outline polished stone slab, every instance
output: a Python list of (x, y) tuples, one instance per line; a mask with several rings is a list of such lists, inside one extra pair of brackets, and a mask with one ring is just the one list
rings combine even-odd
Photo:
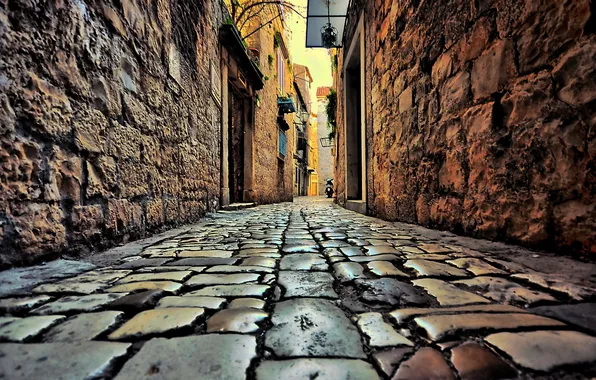
[(308, 356), (322, 357), (327, 356), (357, 358), (367, 358), (364, 353), (360, 336), (357, 330), (341, 309), (336, 306), (330, 301), (322, 299), (300, 298), (276, 303), (271, 319), (273, 326), (265, 334), (265, 345), (281, 357)]
[(110, 373), (111, 368), (121, 357), (125, 356), (130, 346), (128, 343), (97, 342), (91, 341), (81, 341), (79, 342), (69, 342), (34, 344), (0, 344), (0, 378), (15, 380), (54, 379), (85, 379), (100, 378)]
[(148, 377), (153, 380), (190, 379), (211, 380), (232, 380), (245, 379), (247, 370), (252, 360), (257, 356), (256, 349), (256, 340), (254, 336), (233, 334), (207, 334), (203, 335), (168, 339), (162, 338), (155, 338), (144, 344), (139, 352), (125, 363), (115, 379), (120, 380), (146, 380)]

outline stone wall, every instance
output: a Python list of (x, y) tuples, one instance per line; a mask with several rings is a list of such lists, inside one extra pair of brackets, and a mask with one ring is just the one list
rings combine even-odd
[[(596, 253), (596, 20), (594, 4), (587, 0), (491, 0), (401, 1), (378, 0), (367, 2), (354, 2), (347, 28), (346, 51), (359, 14), (364, 10), (366, 42), (368, 210), (370, 214), (392, 220), (398, 220), (485, 238), (511, 241), (537, 247), (558, 248), (565, 252)], [(344, 142), (340, 107), (337, 171), (339, 204), (346, 200), (342, 191)]]
[(344, 109), (343, 105), (344, 99), (344, 92), (341, 86), (341, 73), (343, 66), (343, 59), (342, 50), (336, 49), (331, 49), (331, 57), (337, 55), (338, 64), (336, 69), (332, 65), (332, 74), (333, 82), (331, 87), (337, 91), (337, 98), (336, 131), (333, 144), (335, 156), (334, 159), (334, 192), (335, 202), (341, 206), (345, 206), (346, 200), (346, 196), (345, 167), (346, 163), (345, 156), (345, 144), (344, 117)]
[(158, 0), (66, 0), (60, 1), (26, 0), (0, 0), (0, 250), (0, 266), (33, 262), (65, 253), (80, 253), (141, 236), (165, 226), (194, 221), (219, 204), (219, 167), (220, 113), (210, 89), (210, 62), (219, 71), (218, 27), (225, 21), (220, 1)]

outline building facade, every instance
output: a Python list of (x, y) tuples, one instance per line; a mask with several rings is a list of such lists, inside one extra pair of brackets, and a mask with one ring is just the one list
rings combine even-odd
[(65, 254), (78, 254), (98, 250), (177, 225), (196, 221), (207, 212), (234, 202), (265, 203), (292, 199), (292, 145), (291, 116), (280, 112), (279, 99), (291, 92), (289, 55), (283, 45), (283, 22), (253, 34), (249, 41), (231, 24), (228, 8), (219, 0), (161, 2), (130, 0), (115, 3), (68, 1), (46, 3), (14, 1), (11, 7), (0, 7), (0, 267), (32, 263)]
[(325, 189), (327, 178), (334, 178), (334, 151), (333, 138), (330, 138), (330, 130), (327, 125), (327, 116), (326, 107), (328, 102), (327, 97), (330, 92), (330, 87), (317, 87), (317, 112), (318, 135), (318, 156), (319, 188), (318, 195), (325, 195)]
[(317, 196), (319, 192), (319, 160), (318, 137), (318, 126), (316, 114), (310, 113), (310, 120), (308, 132), (308, 182), (308, 196)]
[(309, 194), (310, 182), (310, 176), (313, 171), (312, 164), (312, 149), (309, 143), (309, 137), (312, 127), (310, 114), (312, 109), (310, 94), (312, 79), (309, 69), (305, 65), (293, 64), (293, 81), (296, 97), (297, 111), (293, 119), (295, 134), (297, 135), (294, 156), (294, 196), (306, 196)]
[(514, 242), (536, 247), (557, 247), (581, 253), (596, 253), (596, 159), (596, 46), (593, 8), (588, 0), (565, 2), (551, 0), (538, 3), (528, 0), (418, 2), (368, 1), (357, 0), (350, 3), (343, 46), (338, 57), (339, 68), (335, 78), (338, 90), (338, 129), (336, 145), (336, 183), (338, 203), (355, 210), (391, 220), (397, 220), (473, 236)]
[[(255, 53), (255, 61), (264, 75), (265, 82), (262, 90), (258, 92), (255, 113), (254, 155), (252, 160), (254, 167), (254, 184), (250, 201), (258, 203), (269, 203), (293, 200), (293, 147), (295, 143), (295, 135), (293, 124), (295, 105), (295, 92), (293, 86), (293, 68), (286, 41), (288, 41), (283, 10), (277, 3), (263, 6), (262, 12), (256, 12), (248, 17), (238, 20), (244, 40), (250, 50)], [(291, 110), (278, 105), (287, 101), (292, 103)]]

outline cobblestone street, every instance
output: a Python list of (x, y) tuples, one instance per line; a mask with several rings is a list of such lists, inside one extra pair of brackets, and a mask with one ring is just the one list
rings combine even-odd
[(212, 214), (197, 225), (187, 226), (78, 261), (64, 259), (33, 267), (0, 272), (0, 379), (72, 379), (95, 378), (143, 379), (401, 379), (590, 378), (596, 375), (596, 265), (505, 244), (467, 238), (406, 224), (386, 222), (347, 211), (322, 198), (298, 198), (294, 202)]

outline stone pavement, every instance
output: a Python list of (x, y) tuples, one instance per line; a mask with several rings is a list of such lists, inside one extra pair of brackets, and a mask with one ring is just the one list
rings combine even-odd
[(263, 206), (246, 210), (216, 213), (197, 225), (188, 226), (79, 261), (60, 260), (37, 267), (4, 271), (0, 276), (0, 379), (72, 379), (95, 378), (140, 379), (451, 379), (542, 378), (589, 378), (596, 375), (596, 265), (546, 253), (537, 253), (513, 246), (462, 237), (406, 224), (390, 223), (352, 213), (319, 198), (298, 199), (293, 203)]

